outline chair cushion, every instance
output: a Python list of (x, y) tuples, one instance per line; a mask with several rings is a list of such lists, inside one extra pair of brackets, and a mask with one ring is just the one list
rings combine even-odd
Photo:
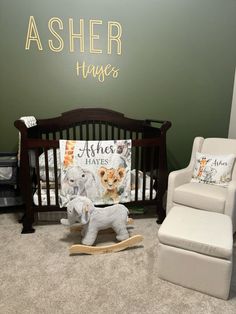
[(233, 238), (232, 231), (232, 222), (230, 217), (223, 214), (204, 211), (182, 206), (174, 206), (170, 211), (161, 226), (158, 232), (158, 236), (160, 243), (179, 248), (200, 253), (206, 255), (220, 258), (229, 259), (232, 257)]
[(175, 189), (173, 199), (174, 203), (175, 203), (195, 208), (205, 210), (212, 211), (220, 213), (224, 213), (225, 204), (227, 191), (227, 188), (219, 186), (204, 184), (189, 182), (191, 183), (184, 184), (180, 186)]

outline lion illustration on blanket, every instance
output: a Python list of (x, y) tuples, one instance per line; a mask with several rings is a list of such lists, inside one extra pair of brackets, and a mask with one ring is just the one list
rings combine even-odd
[(111, 168), (109, 169), (103, 166), (98, 170), (102, 186), (103, 186), (104, 190), (104, 192), (103, 197), (106, 199), (111, 200), (115, 203), (118, 203), (120, 199), (119, 187), (121, 184), (125, 176), (126, 171), (124, 167), (115, 168)]

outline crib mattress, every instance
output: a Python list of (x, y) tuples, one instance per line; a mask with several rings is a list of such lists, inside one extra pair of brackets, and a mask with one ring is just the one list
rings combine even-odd
[[(46, 206), (49, 205), (48, 203), (47, 196), (47, 190), (45, 189), (41, 189), (41, 200), (42, 206)], [(59, 190), (59, 204), (61, 207), (66, 206), (66, 203), (70, 201), (70, 199), (66, 199), (66, 197), (62, 195), (61, 194)], [(56, 205), (56, 200), (55, 191), (54, 189), (50, 189), (50, 206), (51, 205)], [(35, 205), (38, 206), (39, 204), (38, 190), (34, 193), (33, 198), (33, 200)], [(150, 198), (151, 194), (149, 189), (146, 189), (145, 192), (145, 200), (150, 200)], [(143, 198), (143, 192), (140, 188), (138, 191), (138, 200), (142, 200)], [(130, 199), (131, 201), (135, 201), (135, 190), (131, 190)], [(152, 192), (152, 199), (155, 199), (156, 195), (156, 190), (153, 189)]]

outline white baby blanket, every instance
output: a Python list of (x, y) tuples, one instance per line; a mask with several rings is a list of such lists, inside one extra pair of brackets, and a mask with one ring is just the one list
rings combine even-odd
[(130, 202), (130, 181), (131, 159), (131, 140), (121, 140), (115, 141), (111, 140), (107, 141), (82, 141), (60, 140), (61, 176), (61, 191), (62, 195), (72, 195), (70, 196), (78, 195), (87, 196), (97, 205)]

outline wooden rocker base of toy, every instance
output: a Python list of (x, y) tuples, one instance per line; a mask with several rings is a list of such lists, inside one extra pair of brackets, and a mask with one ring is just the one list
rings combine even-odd
[(79, 244), (72, 245), (70, 249), (70, 254), (76, 254), (80, 253), (89, 254), (98, 254), (111, 253), (121, 251), (126, 249), (139, 243), (143, 240), (143, 236), (139, 235), (134, 235), (127, 239), (117, 243), (105, 246), (90, 246)]

